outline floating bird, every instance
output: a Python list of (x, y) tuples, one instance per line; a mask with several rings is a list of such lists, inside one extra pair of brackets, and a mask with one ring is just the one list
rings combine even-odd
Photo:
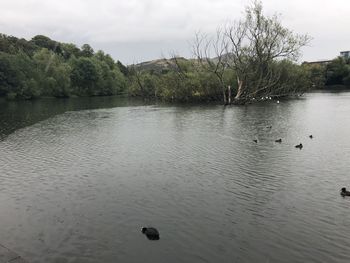
[(279, 140), (275, 140), (275, 142), (280, 143), (282, 142), (282, 139), (277, 139)]
[(259, 141), (256, 139), (252, 140), (256, 143)]
[(302, 149), (303, 147), (302, 143), (299, 144), (294, 147), (297, 148)]
[(309, 135), (309, 138), (312, 139), (313, 137), (313, 135)]
[(345, 187), (344, 187), (342, 188), (341, 189), (341, 193), (339, 193), (343, 196), (350, 196), (350, 191), (347, 191)]
[(271, 126), (266, 126), (267, 129), (271, 129), (273, 127)]
[(277, 100), (277, 104), (281, 103), (279, 102), (281, 101)]
[(152, 227), (142, 227), (141, 232), (142, 230), (142, 233), (146, 235), (146, 237), (150, 240), (159, 240), (160, 238), (159, 233), (157, 229)]

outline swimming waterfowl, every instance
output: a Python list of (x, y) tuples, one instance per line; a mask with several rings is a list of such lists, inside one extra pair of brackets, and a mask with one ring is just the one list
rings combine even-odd
[(309, 138), (312, 139), (313, 137), (313, 135), (309, 135)]
[(256, 139), (252, 140), (256, 143), (259, 141)]
[(142, 227), (141, 232), (142, 230), (142, 233), (146, 235), (146, 237), (150, 240), (159, 240), (160, 238), (159, 233), (157, 229), (152, 227)]
[(297, 148), (302, 149), (303, 147), (302, 143), (299, 144), (294, 147)]
[(343, 196), (350, 196), (350, 191), (347, 191), (345, 187), (344, 187), (342, 188), (341, 189), (341, 193), (339, 193)]
[(275, 142), (280, 143), (282, 142), (282, 139), (277, 139), (279, 140), (275, 140)]

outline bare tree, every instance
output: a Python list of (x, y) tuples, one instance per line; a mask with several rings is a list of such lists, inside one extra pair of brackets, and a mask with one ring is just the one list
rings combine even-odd
[(225, 82), (224, 78), (224, 74), (228, 67), (228, 64), (226, 52), (228, 48), (228, 40), (221, 28), (218, 28), (214, 37), (210, 38), (207, 36), (198, 32), (196, 34), (195, 39), (193, 45), (193, 52), (200, 65), (207, 71), (213, 74), (218, 80), (220, 84), (222, 90), (223, 102), (225, 104), (231, 104), (231, 87), (228, 88)]
[(168, 68), (172, 69), (175, 73), (176, 72), (180, 80), (183, 80), (187, 78), (186, 71), (182, 62), (183, 62), (184, 58), (180, 57), (179, 55), (174, 52), (171, 52), (170, 55), (170, 59), (168, 59), (163, 56), (163, 58)]
[(252, 6), (246, 7), (246, 14), (245, 18), (225, 27), (225, 35), (229, 42), (226, 46), (226, 52), (229, 58), (227, 62), (230, 67), (234, 69), (237, 75), (237, 79), (238, 87), (235, 99), (245, 99), (264, 94), (264, 95), (273, 93), (282, 82), (280, 68), (275, 65), (280, 61), (285, 59), (296, 62), (300, 54), (300, 49), (308, 43), (310, 39), (308, 35), (299, 35), (282, 26), (278, 16), (276, 15), (269, 17), (264, 15), (261, 1), (255, 1)]

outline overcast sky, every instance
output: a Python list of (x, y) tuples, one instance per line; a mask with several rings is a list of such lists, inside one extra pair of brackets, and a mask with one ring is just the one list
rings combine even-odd
[[(96, 50), (101, 49), (110, 54), (115, 58), (127, 64), (158, 58), (174, 52), (181, 56), (190, 57), (191, 51), (189, 43), (193, 40), (194, 33), (199, 30), (210, 34), (222, 23), (242, 17), (245, 6), (252, 2), (249, 0), (0, 0), (0, 32), (6, 34), (29, 39), (38, 34), (43, 34), (57, 41), (73, 43), (79, 46), (87, 42)], [(311, 60), (330, 59), (336, 57), (341, 50), (350, 50), (350, 0), (264, 0), (263, 3), (266, 14), (270, 15), (277, 12), (282, 15), (283, 24), (296, 32), (309, 34), (313, 39), (310, 46), (303, 50), (303, 60)]]

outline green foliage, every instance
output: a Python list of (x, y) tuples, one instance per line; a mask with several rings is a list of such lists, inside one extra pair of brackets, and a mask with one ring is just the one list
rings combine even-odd
[(120, 69), (127, 70), (120, 62), (116, 63), (111, 56), (100, 50), (95, 54), (92, 48), (87, 44), (83, 45), (82, 51), (73, 44), (59, 43), (43, 35), (36, 36), (30, 41), (0, 34), (0, 96), (5, 96), (9, 99), (31, 99), (43, 96), (65, 97), (76, 96), (90, 96), (113, 95), (121, 93), (126, 91), (127, 79)]
[(347, 74), (347, 75), (343, 77), (342, 81), (345, 86), (350, 87), (350, 74)]
[[(190, 60), (175, 57), (168, 60), (157, 60), (157, 67), (150, 66), (147, 70), (138, 65), (129, 67), (124, 66), (119, 60), (115, 62), (111, 56), (101, 51), (95, 52), (87, 43), (80, 48), (73, 44), (59, 43), (45, 36), (36, 36), (30, 41), (0, 34), (0, 95), (9, 99), (33, 99), (45, 96), (63, 97), (78, 96), (106, 96), (120, 94), (125, 94), (147, 98), (158, 98), (163, 100), (194, 101), (222, 100), (223, 92), (227, 85), (231, 86), (232, 96), (238, 92), (237, 71), (230, 67), (225, 67), (219, 79), (214, 71), (209, 71), (196, 60)], [(296, 64), (287, 59), (270, 61), (258, 64), (252, 60), (250, 69), (253, 74), (245, 74), (245, 81), (251, 84), (246, 86), (246, 98), (265, 96), (271, 95), (300, 94), (312, 88), (317, 88), (333, 84), (350, 85), (350, 66), (348, 61), (339, 57), (326, 66), (305, 64), (301, 65)], [(261, 73), (266, 73), (274, 78), (260, 78)]]
[(70, 94), (70, 68), (68, 64), (64, 62), (64, 58), (47, 49), (43, 48), (34, 54), (33, 59), (36, 66), (37, 72), (37, 76), (38, 88), (42, 91), (42, 95), (60, 97), (68, 97)]
[[(159, 72), (155, 72), (154, 70), (141, 70), (135, 66), (128, 69), (129, 79), (129, 95), (153, 98), (159, 98), (163, 100), (189, 101), (210, 100), (218, 100), (221, 93), (221, 88), (218, 79), (212, 74), (202, 70), (192, 61), (182, 59), (177, 61), (177, 64), (171, 64), (167, 70), (159, 70)], [(227, 76), (225, 76), (228, 82), (232, 80), (232, 71), (227, 71)], [(173, 63), (171, 59), (168, 63)]]
[(335, 59), (330, 63), (326, 66), (326, 85), (347, 85), (349, 84), (350, 72), (350, 68), (349, 61), (348, 61), (341, 57)]
[(18, 93), (16, 93), (22, 97), (22, 98), (26, 99), (30, 99), (37, 98), (41, 95), (41, 91), (38, 85), (37, 81), (32, 78), (26, 80), (22, 83), (20, 92)]
[(34, 98), (40, 96), (40, 92), (37, 88), (36, 82), (33, 78), (36, 76), (35, 67), (33, 62), (25, 53), (21, 52), (17, 54), (13, 55), (0, 52), (0, 94), (6, 97), (8, 93), (11, 93), (11, 97), (29, 99)]
[(301, 66), (294, 63), (288, 60), (284, 60), (277, 63), (276, 65), (279, 69), (281, 73), (280, 78), (278, 85), (274, 87), (273, 94), (276, 95), (301, 94), (302, 94), (311, 89), (312, 84), (309, 72)]
[(32, 53), (40, 47), (37, 46), (33, 43), (22, 38), (23, 39), (19, 39), (17, 38), (12, 36), (8, 36), (4, 34), (0, 34), (0, 52), (4, 52), (10, 54), (15, 54), (20, 52), (24, 52), (28, 55), (34, 54)]
[(127, 76), (129, 73), (128, 68), (125, 66), (118, 60), (116, 64), (120, 71), (121, 72), (125, 75), (123, 76)]
[(33, 37), (31, 41), (33, 43), (37, 46), (43, 48), (45, 48), (54, 52), (58, 54), (62, 54), (61, 44), (58, 42), (54, 41), (47, 37), (42, 35), (36, 35), (38, 36)]
[(120, 93), (125, 90), (126, 81), (123, 75), (115, 65), (113, 59), (109, 55), (99, 56), (98, 55), (100, 51), (95, 56), (94, 62), (97, 68), (98, 76), (98, 83), (100, 88), (97, 95), (112, 95)]
[(95, 92), (95, 88), (97, 84), (98, 76), (97, 68), (94, 62), (94, 61), (89, 58), (83, 57), (73, 61), (72, 65), (72, 69), (71, 78), (73, 87), (78, 91), (78, 93), (86, 96), (89, 95), (97, 95)]
[(67, 60), (73, 57), (73, 56), (77, 58), (81, 55), (81, 51), (80, 50), (76, 45), (72, 44), (62, 43), (61, 46), (62, 50), (62, 54), (65, 60)]
[(308, 72), (312, 88), (314, 88), (319, 89), (324, 88), (326, 81), (326, 68), (324, 65), (316, 64), (303, 64), (303, 69)]
[(13, 63), (14, 59), (14, 56), (6, 53), (0, 52), (0, 96), (3, 96), (10, 92), (13, 89), (19, 84), (18, 74)]
[(88, 44), (84, 44), (81, 48), (81, 55), (85, 57), (92, 57), (94, 53), (94, 51), (90, 45)]

